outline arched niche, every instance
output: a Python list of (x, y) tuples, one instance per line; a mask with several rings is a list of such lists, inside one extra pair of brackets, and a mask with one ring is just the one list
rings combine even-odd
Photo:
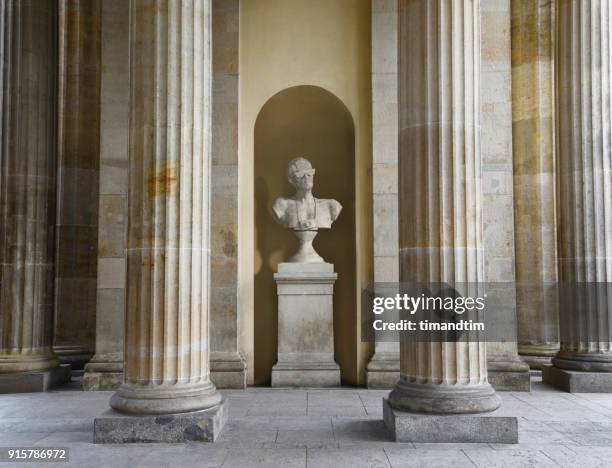
[(254, 282), (254, 384), (270, 384), (271, 369), (277, 358), (277, 294), (273, 275), (279, 263), (287, 259), (297, 249), (297, 241), (293, 233), (277, 224), (272, 215), (271, 206), (277, 196), (293, 196), (294, 190), (287, 180), (287, 162), (299, 155), (310, 160), (316, 170), (313, 194), (318, 198), (335, 198), (343, 205), (343, 211), (331, 230), (321, 230), (314, 241), (315, 250), (327, 261), (334, 264), (338, 277), (334, 291), (334, 324), (335, 358), (343, 370), (352, 368), (357, 346), (355, 330), (357, 318), (356, 276), (355, 189), (355, 131), (352, 117), (348, 109), (335, 95), (318, 86), (295, 86), (279, 92), (267, 101), (257, 116), (254, 132)]

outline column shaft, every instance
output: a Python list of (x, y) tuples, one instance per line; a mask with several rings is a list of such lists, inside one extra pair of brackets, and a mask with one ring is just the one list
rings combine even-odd
[(546, 0), (513, 0), (512, 5), (512, 90), (514, 197), (517, 303), (519, 351), (532, 367), (539, 368), (550, 360), (558, 350), (558, 319), (554, 284), (557, 279), (556, 225), (555, 214), (554, 116), (554, 70), (553, 55), (554, 15), (553, 2)]
[(53, 296), (56, 163), (55, 101), (56, 93), (56, 6), (54, 0), (3, 0), (0, 4), (0, 61), (2, 68), (0, 76), (0, 264), (0, 373), (7, 373), (47, 369), (57, 366), (58, 360), (51, 350), (53, 329)]
[(210, 0), (190, 0), (166, 2), (147, 0), (132, 0), (130, 15), (130, 63), (131, 78), (129, 138), (128, 257), (124, 383), (111, 400), (111, 407), (121, 411), (146, 414), (180, 413), (213, 407), (222, 400), (209, 379), (209, 222), (211, 105)]
[(54, 350), (62, 361), (80, 368), (92, 357), (95, 345), (95, 327), (97, 262), (98, 182), (100, 147), (100, 54), (101, 0), (60, 0), (59, 5), (59, 88), (58, 111), (58, 183), (57, 256), (54, 333)]
[(561, 286), (576, 284), (586, 285), (585, 293), (575, 305), (575, 311), (562, 312), (560, 318), (561, 350), (553, 362), (556, 367), (564, 369), (605, 372), (612, 372), (612, 110), (612, 3), (608, 0), (557, 0), (557, 96), (559, 211), (559, 277)]
[[(478, 283), (483, 281), (481, 170), (479, 124), (480, 4), (478, 0), (443, 0), (419, 1), (401, 0), (399, 30), (400, 147), (399, 152), (400, 282), (419, 282)], [(395, 409), (439, 413), (463, 413), (489, 411), (499, 407), (499, 402), (488, 380), (485, 342), (422, 342), (402, 341), (400, 348), (400, 381), (389, 397), (389, 402)]]

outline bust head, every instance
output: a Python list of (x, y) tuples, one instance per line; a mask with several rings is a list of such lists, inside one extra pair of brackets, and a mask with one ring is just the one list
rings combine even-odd
[(287, 174), (288, 180), (296, 189), (307, 190), (312, 190), (314, 182), (314, 178), (315, 170), (307, 159), (299, 157), (291, 160), (288, 164)]

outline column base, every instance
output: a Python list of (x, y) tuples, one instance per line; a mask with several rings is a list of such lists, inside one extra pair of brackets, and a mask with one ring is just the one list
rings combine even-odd
[(214, 407), (220, 404), (222, 397), (209, 380), (204, 382), (194, 383), (162, 384), (154, 386), (136, 384), (128, 382), (123, 383), (111, 398), (109, 403), (112, 408), (123, 413), (142, 415), (169, 415), (200, 411)]
[(340, 386), (341, 381), (340, 368), (338, 364), (334, 362), (293, 362), (289, 363), (284, 362), (273, 365), (272, 372), (271, 387), (329, 387)]
[(552, 356), (544, 356), (524, 355), (520, 355), (521, 359), (529, 366), (531, 370), (541, 371), (544, 368), (542, 367), (551, 365)]
[(83, 390), (88, 391), (100, 391), (117, 390), (123, 382), (123, 357), (122, 353), (113, 353), (111, 354), (96, 354), (92, 359), (85, 367), (85, 371), (83, 377)]
[(509, 391), (530, 392), (530, 377), (529, 366), (523, 361), (517, 360), (515, 361), (488, 361), (487, 366), (488, 381), (493, 386), (496, 391)]
[(70, 364), (74, 374), (74, 371), (84, 369), (84, 366), (92, 359), (93, 355), (87, 348), (75, 346), (54, 346), (53, 351), (57, 356), (61, 364)]
[(71, 366), (68, 364), (62, 364), (50, 369), (24, 372), (0, 374), (0, 394), (19, 393), (44, 392), (55, 386), (61, 385), (67, 383), (71, 380)]
[(429, 413), (442, 415), (476, 413), (483, 413), (496, 410), (500, 406), (501, 401), (492, 386), (487, 382), (477, 384), (463, 385), (423, 383), (413, 383), (400, 378), (394, 389), (389, 395), (389, 404), (400, 411), (420, 413)]
[(543, 367), (551, 364), (551, 359), (556, 355), (559, 350), (559, 343), (548, 343), (536, 345), (534, 344), (523, 344), (519, 343), (518, 348), (519, 354), (522, 360), (529, 366), (531, 370), (541, 370)]
[(572, 393), (612, 393), (612, 373), (608, 372), (590, 372), (561, 369), (555, 366), (545, 366), (542, 370), (542, 381), (565, 391)]
[(198, 441), (213, 442), (219, 437), (228, 418), (228, 404), (224, 399), (219, 404), (206, 410), (195, 412), (158, 416), (127, 415), (111, 410), (94, 420), (94, 444), (151, 443), (183, 443), (191, 441)]
[(246, 363), (238, 353), (219, 353), (213, 352), (210, 361), (210, 378), (217, 389), (243, 389), (247, 387), (246, 378), (247, 378)]
[(491, 443), (514, 444), (518, 443), (518, 422), (516, 417), (507, 417), (480, 415), (425, 415), (397, 410), (390, 405), (388, 399), (383, 398), (383, 418), (385, 426), (391, 434), (394, 441), (399, 442), (438, 443)]
[(372, 358), (367, 367), (366, 372), (366, 380), (367, 388), (376, 389), (391, 389), (399, 382), (400, 372), (399, 353), (376, 353)]

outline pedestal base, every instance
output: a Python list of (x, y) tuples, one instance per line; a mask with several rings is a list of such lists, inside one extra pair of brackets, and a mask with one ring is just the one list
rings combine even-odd
[(217, 389), (245, 389), (247, 385), (246, 382), (246, 365), (243, 359), (236, 353), (218, 353), (212, 352), (210, 363), (211, 369), (210, 374), (210, 378)]
[(274, 277), (277, 284), (278, 304), (278, 361), (272, 369), (272, 387), (327, 387), (340, 385), (340, 367), (334, 360), (333, 287), (337, 277), (332, 263), (280, 263)]
[(155, 416), (140, 416), (128, 415), (110, 410), (94, 420), (94, 443), (140, 443), (147, 442), (184, 443), (190, 441), (197, 441), (214, 442), (219, 436), (228, 417), (227, 401), (223, 400), (220, 404), (207, 410), (196, 412)]
[(543, 367), (542, 372), (542, 381), (565, 391), (572, 393), (612, 393), (612, 373), (606, 372), (589, 372), (560, 369), (551, 365)]
[(0, 394), (19, 393), (42, 392), (49, 390), (52, 387), (64, 384), (71, 380), (71, 366), (67, 364), (62, 364), (53, 368), (45, 370), (4, 374), (0, 374)]
[(272, 370), (272, 376), (271, 387), (329, 387), (340, 386), (341, 381), (340, 374), (340, 368), (338, 364), (334, 362), (330, 363), (310, 363), (301, 362), (297, 363), (276, 363)]
[(85, 367), (85, 371), (83, 377), (83, 390), (88, 391), (101, 391), (114, 390), (118, 389), (123, 382), (123, 353), (111, 353), (109, 354), (96, 354), (92, 359)]
[(488, 377), (489, 383), (493, 386), (496, 391), (519, 391), (530, 392), (530, 378), (529, 367), (525, 362), (518, 360), (492, 360), (488, 361), (487, 366)]
[(368, 365), (366, 371), (367, 388), (376, 389), (392, 389), (398, 382), (400, 375), (399, 353), (387, 356), (378, 356), (382, 353), (376, 353)]
[(504, 417), (485, 415), (424, 415), (415, 413), (399, 411), (390, 406), (387, 399), (383, 397), (383, 417), (385, 425), (392, 435), (394, 442), (440, 443), (493, 443), (514, 444), (518, 443), (518, 422), (516, 417)]
[(123, 372), (85, 372), (83, 376), (83, 391), (104, 391), (115, 390), (119, 388), (123, 382)]
[(524, 355), (520, 355), (524, 362), (529, 366), (531, 370), (541, 371), (543, 367), (551, 365), (552, 356), (544, 356)]

